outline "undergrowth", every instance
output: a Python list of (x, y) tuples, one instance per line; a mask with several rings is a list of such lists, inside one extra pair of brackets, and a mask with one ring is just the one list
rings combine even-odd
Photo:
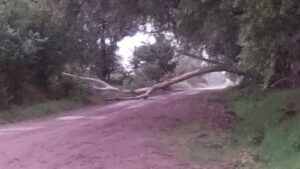
[(276, 90), (262, 91), (261, 89), (254, 87), (250, 87), (245, 89), (233, 89), (231, 100), (231, 108), (237, 115), (239, 119), (233, 129), (232, 138), (237, 145), (251, 149), (257, 155), (259, 160), (263, 163), (263, 168), (280, 169), (300, 169), (300, 93), (300, 89)]

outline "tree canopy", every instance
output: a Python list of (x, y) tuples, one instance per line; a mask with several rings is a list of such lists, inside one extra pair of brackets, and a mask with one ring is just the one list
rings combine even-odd
[[(136, 68), (147, 67), (146, 71), (157, 71), (156, 77), (150, 77), (151, 80), (158, 80), (164, 74), (173, 70), (175, 64), (171, 61), (183, 51), (187, 56), (193, 56), (211, 64), (220, 63), (234, 67), (247, 72), (263, 80), (266, 87), (284, 78), (289, 79), (281, 86), (295, 86), (300, 84), (299, 76), (300, 30), (300, 1), (296, 0), (235, 0), (231, 1), (215, 0), (80, 0), (0, 0), (0, 90), (1, 104), (7, 104), (11, 102), (21, 102), (27, 97), (32, 96), (32, 88), (52, 97), (53, 93), (61, 93), (64, 83), (61, 74), (63, 70), (70, 70), (82, 74), (94, 75), (103, 80), (110, 81), (113, 73), (120, 67), (117, 51), (119, 42), (126, 36), (131, 36), (140, 31), (158, 36), (170, 33), (174, 35), (174, 45), (161, 40), (152, 45), (144, 45), (136, 49), (134, 64)], [(209, 54), (209, 59), (202, 56), (204, 50)], [(150, 32), (145, 28), (147, 24), (152, 26)]]

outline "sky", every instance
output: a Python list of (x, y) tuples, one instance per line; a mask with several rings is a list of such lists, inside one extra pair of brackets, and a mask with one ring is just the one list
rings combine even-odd
[(133, 53), (135, 48), (144, 44), (153, 44), (156, 42), (155, 37), (150, 35), (151, 34), (146, 34), (142, 32), (139, 32), (134, 35), (135, 36), (130, 36), (126, 37), (118, 43), (119, 51), (118, 49), (117, 54), (121, 56), (122, 60), (122, 64), (123, 64), (126, 70), (131, 70), (130, 62), (133, 57)]
[[(121, 56), (121, 61), (125, 69), (128, 71), (132, 70), (132, 66), (130, 65), (130, 61), (131, 61), (133, 57), (133, 53), (136, 47), (143, 46), (141, 45), (148, 44), (154, 44), (156, 41), (155, 37), (150, 34), (147, 34), (143, 32), (139, 32), (132, 36), (128, 36), (126, 37), (117, 44), (119, 48), (117, 52), (118, 55)], [(225, 73), (217, 72), (216, 73), (212, 73), (205, 76), (206, 79), (210, 87), (211, 86), (218, 86), (229, 85), (228, 80), (224, 74)], [(209, 58), (209, 56), (205, 50), (204, 49), (203, 54), (204, 58)]]

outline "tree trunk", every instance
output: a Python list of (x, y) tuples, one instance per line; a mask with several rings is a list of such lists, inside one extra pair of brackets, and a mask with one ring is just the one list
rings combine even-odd
[(118, 98), (113, 100), (125, 100), (140, 99), (144, 99), (148, 98), (151, 93), (156, 90), (159, 89), (165, 88), (169, 86), (180, 82), (194, 77), (196, 76), (203, 75), (208, 73), (217, 72), (221, 72), (225, 71), (231, 73), (237, 74), (243, 76), (249, 76), (249, 74), (232, 67), (224, 65), (218, 65), (216, 66), (201, 68), (195, 70), (176, 77), (170, 79), (153, 85), (148, 87), (136, 89), (135, 90), (121, 89), (113, 86), (99, 79), (97, 79), (86, 77), (71, 74), (67, 73), (63, 73), (64, 76), (72, 77), (73, 78), (82, 80), (87, 81), (95, 82), (100, 85), (105, 87), (93, 86), (91, 87), (96, 90), (107, 91), (111, 91), (127, 93), (140, 94), (139, 96), (119, 99)]

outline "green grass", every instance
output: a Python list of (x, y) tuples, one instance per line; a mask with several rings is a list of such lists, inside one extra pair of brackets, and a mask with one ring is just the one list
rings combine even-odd
[(1, 111), (0, 114), (0, 124), (12, 123), (13, 122), (35, 118), (53, 114), (59, 112), (69, 110), (75, 108), (77, 108), (84, 105), (84, 104), (78, 101), (70, 100), (60, 100), (58, 101), (47, 101), (42, 103), (34, 104), (29, 106), (13, 107), (10, 109), (5, 111)]
[(203, 162), (214, 161), (221, 161), (229, 158), (235, 156), (237, 152), (235, 148), (231, 146), (229, 140), (225, 139), (225, 135), (223, 136), (219, 133), (217, 131), (205, 129), (200, 124), (196, 123), (194, 124), (187, 124), (166, 132), (162, 133), (162, 140), (168, 145), (173, 145), (176, 151), (180, 152), (181, 158), (183, 159), (187, 159), (200, 164)]
[[(273, 169), (300, 169), (300, 94), (300, 89), (282, 90), (262, 91), (259, 89), (251, 88), (240, 90), (236, 90), (232, 98), (232, 108), (237, 114), (241, 120), (236, 123), (231, 137), (236, 140), (237, 143), (254, 151), (266, 165)], [(285, 118), (281, 120), (285, 116), (284, 113), (291, 110), (298, 112), (297, 116)]]

